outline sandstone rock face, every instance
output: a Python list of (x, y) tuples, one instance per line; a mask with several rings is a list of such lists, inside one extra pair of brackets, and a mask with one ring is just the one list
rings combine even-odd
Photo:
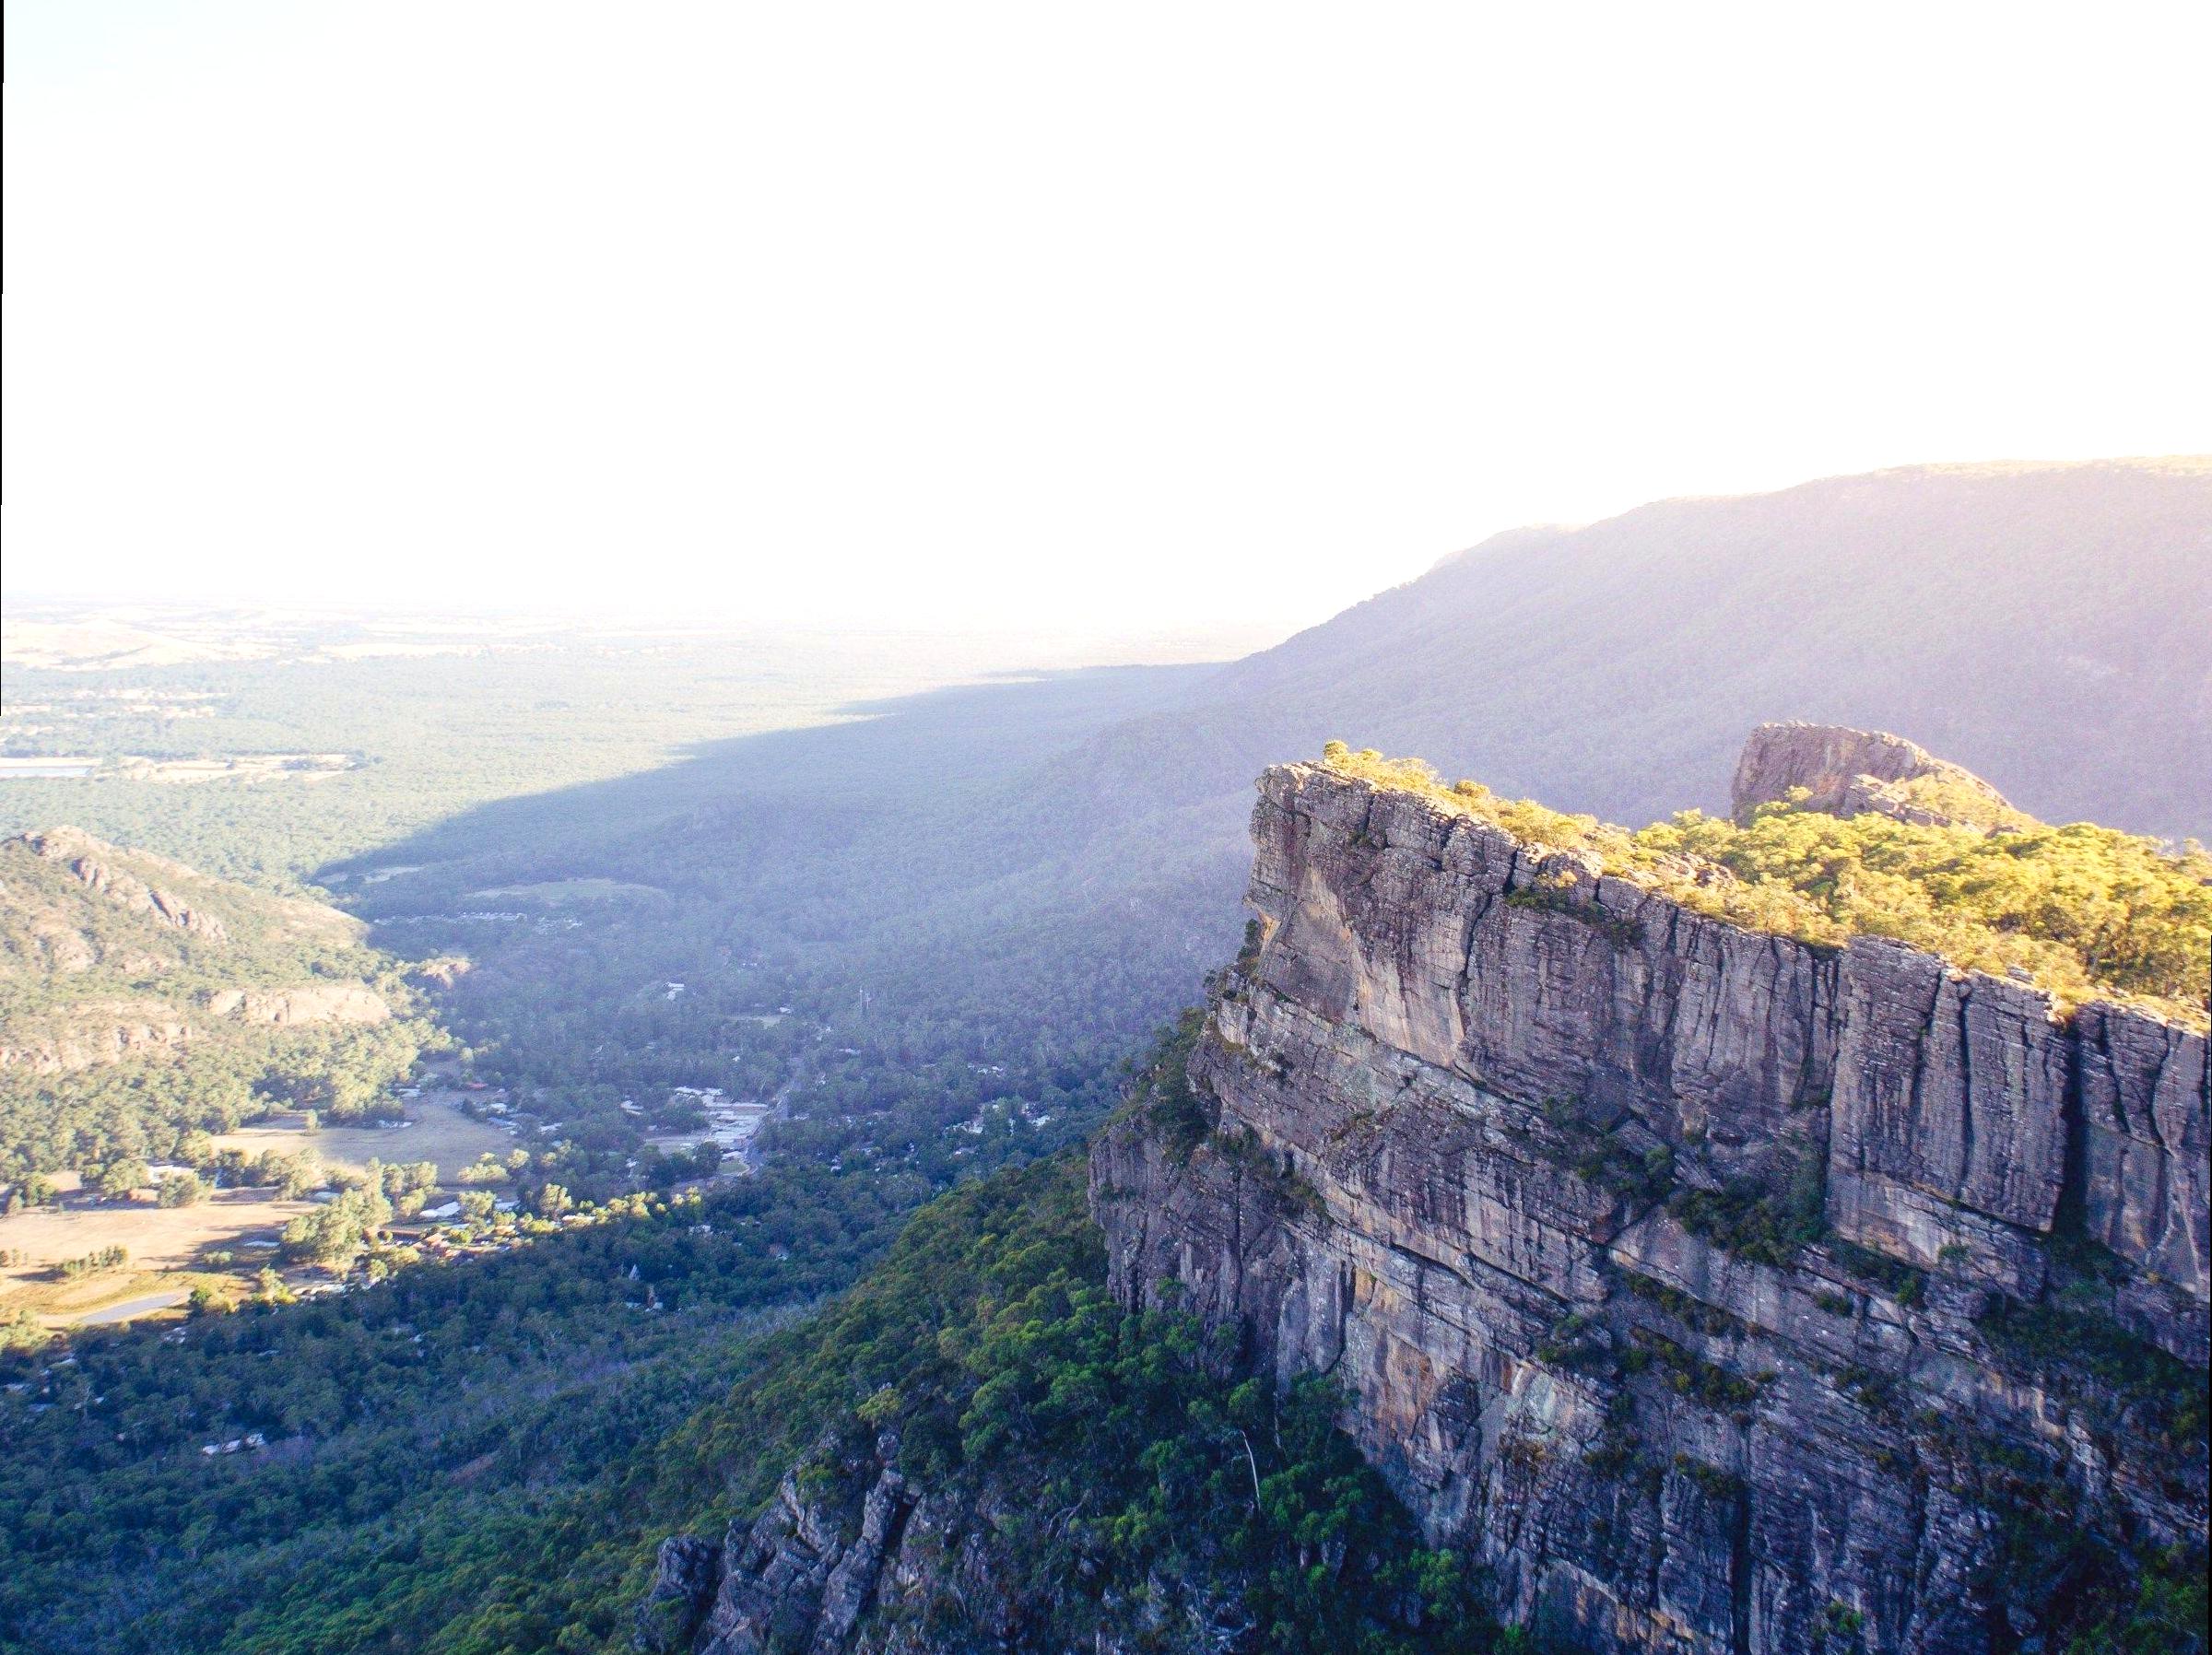
[[(1905, 738), (1885, 733), (1791, 722), (1762, 724), (1754, 733), (1741, 755), (1731, 790), (1731, 811), (1737, 823), (1748, 823), (1758, 804), (1785, 799), (1796, 787), (1807, 790), (1806, 807), (1844, 817), (1870, 812), (1932, 826), (1962, 819), (1979, 825), (2016, 812), (1997, 791), (1965, 769), (1937, 757)], [(1924, 781), (1942, 784), (1962, 808), (1957, 815), (1920, 803), (1902, 784)]]
[(645, 1601), (636, 1610), (632, 1645), (645, 1655), (674, 1655), (689, 1649), (693, 1635), (717, 1591), (721, 1563), (715, 1547), (694, 1535), (677, 1534), (664, 1541), (657, 1551), (654, 1580)]
[(2027, 1238), (2051, 1229), (2064, 1183), (2067, 1151), (2066, 1102), (2077, 1058), (2076, 1038), (2053, 1023), (2047, 997), (2016, 983), (1983, 975), (1957, 977), (1934, 957), (1881, 940), (1861, 939), (1847, 951), (1829, 1165), (1830, 1222), (1844, 1238), (1924, 1267), (1941, 1262), (1946, 1249), (1968, 1249), (1977, 1275), (2030, 1298), (2041, 1289), (2040, 1251)]
[(208, 996), (207, 1011), (215, 1016), (281, 1026), (329, 1023), (372, 1025), (387, 1021), (392, 1013), (386, 1002), (372, 990), (359, 984), (317, 983), (268, 990), (224, 990)]
[(2212, 1239), (2207, 1237), (2207, 1210), (2212, 1199), (2207, 1180), (2206, 1040), (2120, 1007), (2091, 1004), (2077, 1018), (2087, 1221), (2090, 1235), (2147, 1274), (2193, 1290), (2201, 1313)]
[(700, 1638), (701, 1655), (769, 1655), (769, 1651), (803, 1650), (827, 1655), (843, 1651), (860, 1615), (872, 1602), (888, 1550), (896, 1546), (912, 1505), (899, 1473), (885, 1463), (867, 1490), (854, 1533), (834, 1503), (801, 1492), (799, 1468), (787, 1473), (769, 1510), (748, 1527), (734, 1526), (724, 1545), (717, 1589)]
[(21, 1068), (34, 1074), (53, 1074), (72, 1072), (186, 1044), (193, 1033), (188, 1015), (174, 1005), (157, 1000), (120, 1000), (88, 1003), (75, 1009), (71, 1017), (58, 1027), (29, 1029), (0, 1041), (0, 1069)]
[[(754, 1520), (733, 1523), (720, 1546), (683, 1534), (662, 1543), (654, 1587), (636, 1613), (633, 1647), (654, 1655), (950, 1655), (951, 1651), (1032, 1649), (1041, 1614), (1020, 1595), (1037, 1584), (1005, 1539), (1030, 1490), (1002, 1488), (992, 1479), (960, 1491), (918, 1488), (896, 1470), (898, 1438), (888, 1432), (859, 1450), (827, 1438), (786, 1474), (765, 1511)], [(1121, 1606), (1121, 1629), (1100, 1628), (1084, 1647), (1090, 1655), (1230, 1649), (1251, 1629), (1233, 1605), (1206, 1601), (1180, 1582), (1154, 1579), (1142, 1604)]]
[(1116, 1293), (1131, 1306), (1177, 1301), (1237, 1323), (1280, 1376), (1324, 1370), (1346, 1389), (1345, 1425), (1439, 1543), (1463, 1546), (1485, 1567), (1504, 1613), (1594, 1649), (1749, 1655), (1828, 1649), (2006, 1655), (2032, 1637), (2059, 1579), (2018, 1560), (2042, 1543), (2020, 1479), (2066, 1490), (2069, 1531), (2150, 1547), (2200, 1533), (2206, 1515), (2204, 1444), (2162, 1442), (2147, 1391), (2094, 1380), (2063, 1359), (2077, 1326), (2141, 1349), (2139, 1371), (2200, 1384), (2206, 1356), (2206, 1039), (2127, 1007), (2091, 1005), (2065, 1021), (2041, 992), (1877, 940), (1830, 951), (1729, 926), (1470, 818), (1309, 766), (1269, 770), (1253, 817), (1259, 945), (1218, 994), (1191, 1074), (1214, 1131), (1186, 1155), (1133, 1116), (1094, 1146), (1092, 1188)]
[(208, 1022), (218, 1019), (285, 1027), (324, 1024), (374, 1025), (390, 1020), (393, 1008), (374, 991), (359, 984), (330, 982), (266, 989), (227, 989), (207, 994), (199, 1012), (156, 999), (80, 1003), (47, 1027), (0, 1042), (0, 1071), (17, 1066), (37, 1074), (65, 1074), (185, 1045), (206, 1036)]

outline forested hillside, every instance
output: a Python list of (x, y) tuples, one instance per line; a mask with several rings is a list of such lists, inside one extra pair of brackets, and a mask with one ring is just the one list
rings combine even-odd
[[(651, 1447), (747, 1367), (746, 1339), (850, 1278), (889, 1238), (907, 1200), (866, 1179), (841, 1180), (818, 1171), (749, 1179), (701, 1202), (636, 1199), (619, 1215), (502, 1254), (411, 1268), (364, 1292), (197, 1318), (183, 1328), (86, 1329), (73, 1335), (69, 1353), (0, 1350), (0, 1453), (12, 1506), (0, 1530), (0, 1649), (160, 1651), (553, 1648), (556, 1627), (540, 1614), (517, 1618), (527, 1596), (591, 1603), (635, 1562), (622, 1547), (594, 1562), (577, 1554), (636, 1532), (624, 1488), (651, 1485), (661, 1469)], [(697, 1499), (714, 1497), (694, 1464), (664, 1468)]]
[[(170, 1340), (150, 1332), (82, 1335), (69, 1368), (18, 1357), (0, 1402), (6, 1473), (23, 1497), (0, 1545), (0, 1648), (59, 1652), (129, 1641), (138, 1650), (340, 1651), (398, 1649), (474, 1655), (625, 1649), (669, 1619), (643, 1610), (657, 1542), (675, 1529), (712, 1536), (770, 1496), (794, 1460), (806, 1461), (805, 1497), (830, 1511), (858, 1501), (853, 1480), (883, 1451), (951, 1499), (1002, 1508), (1014, 1522), (993, 1543), (1026, 1627), (1060, 1644), (1199, 1614), (1262, 1630), (1269, 1649), (1393, 1654), (1484, 1649), (1488, 1632), (1452, 1559), (1423, 1551), (1404, 1512), (1335, 1428), (1325, 1386), (1278, 1398), (1187, 1317), (1124, 1314), (1106, 1293), (1100, 1239), (1084, 1209), (1081, 1158), (1064, 1155), (968, 1186), (924, 1211), (855, 1289), (818, 1314), (776, 1330), (812, 1295), (840, 1285), (884, 1245), (889, 1212), (865, 1180), (780, 1174), (562, 1237), (514, 1255), (407, 1273), (369, 1292), (307, 1307), (201, 1319)], [(1164, 1042), (1140, 1081), (1137, 1109), (1174, 1108), (1195, 1015)], [(253, 1433), (267, 1446), (209, 1459), (196, 1450)]]
[(396, 963), (368, 945), (360, 921), (324, 905), (258, 893), (163, 858), (107, 844), (74, 828), (56, 828), (0, 840), (0, 1181), (17, 1182), (32, 1174), (173, 1156), (187, 1133), (220, 1132), (278, 1104), (319, 1109), (339, 1119), (366, 1112), (412, 1062), (430, 1029)]
[[(1829, 480), (1768, 496), (1664, 502), (1583, 530), (1531, 529), (1500, 537), (1282, 645), (1226, 667), (1095, 671), (954, 689), (874, 705), (865, 722), (716, 743), (665, 770), (470, 812), (376, 859), (413, 870), (357, 889), (359, 910), (402, 926), (413, 947), (471, 953), (481, 966), (455, 992), (454, 1015), (493, 1069), (537, 1084), (614, 1077), (617, 1062), (704, 1074), (760, 1042), (732, 1019), (789, 1004), (853, 1050), (857, 1103), (920, 1063), (1052, 1065), (1117, 1050), (1189, 994), (1203, 968), (1233, 949), (1250, 780), (1267, 762), (1347, 734), (1561, 807), (1639, 825), (1688, 806), (1724, 809), (1733, 758), (1750, 728), (1769, 719), (1812, 718), (1910, 731), (1992, 781), (2030, 815), (2181, 837), (2212, 825), (2212, 702), (2198, 636), (2212, 616), (2212, 464), (2179, 461), (2063, 466), (1932, 467)], [(450, 918), (488, 889), (557, 923), (501, 926)], [(620, 1005), (629, 1039), (604, 1052), (586, 1006)], [(623, 897), (583, 906), (563, 896), (589, 879), (623, 882)]]

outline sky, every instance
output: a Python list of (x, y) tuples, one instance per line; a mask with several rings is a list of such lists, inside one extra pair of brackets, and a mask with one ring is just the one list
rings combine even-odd
[(1035, 5), (243, 4), (18, 0), (6, 8), (5, 594), (567, 610), (760, 624), (1108, 628), (1306, 625), (1513, 524), (1594, 520), (1659, 497), (1753, 490), (1896, 464), (2212, 451), (2212, 100), (2202, 96), (2212, 8), (2194, 6)]

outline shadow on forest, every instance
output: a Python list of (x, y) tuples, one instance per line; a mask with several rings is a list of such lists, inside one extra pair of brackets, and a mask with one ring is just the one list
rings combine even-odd
[[(1124, 722), (1167, 711), (1220, 669), (1215, 663), (1194, 665), (1101, 667), (1015, 675), (839, 707), (834, 722), (782, 728), (688, 745), (671, 763), (610, 779), (506, 798), (473, 807), (382, 848), (328, 864), (315, 877), (341, 879), (382, 867), (420, 865), (426, 874), (454, 863), (512, 879), (543, 856), (569, 868), (595, 844), (618, 858), (656, 828), (729, 831), (756, 814), (778, 814), (794, 824), (827, 808), (849, 816), (848, 826), (944, 815), (947, 807), (981, 800), (1041, 764)], [(365, 915), (394, 911), (393, 898), (429, 882), (415, 875), (351, 891)]]
[(376, 851), (321, 872), (404, 957), (462, 953), (475, 963), (457, 994), (480, 1012), (486, 1035), (535, 1047), (578, 1043), (577, 1018), (602, 1026), (663, 980), (693, 985), (682, 1005), (662, 1004), (626, 1038), (661, 1047), (703, 1038), (686, 1019), (729, 992), (743, 962), (765, 958), (786, 997), (804, 980), (824, 994), (863, 982), (912, 1016), (1089, 1039), (1126, 1039), (1194, 995), (1201, 975), (1234, 948), (1253, 731), (1194, 761), (1181, 731), (1208, 716), (1203, 691), (1218, 666), (1092, 667), (972, 683), (841, 707), (835, 722), (695, 743), (665, 767), (476, 806)]

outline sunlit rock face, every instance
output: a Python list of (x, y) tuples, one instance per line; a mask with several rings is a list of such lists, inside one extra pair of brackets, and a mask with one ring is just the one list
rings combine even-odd
[(1235, 1320), (1280, 1376), (1324, 1370), (1345, 1388), (1345, 1424), (1438, 1541), (1462, 1545), (1485, 1567), (1502, 1612), (1597, 1649), (2015, 1651), (2034, 1637), (2064, 1579), (2030, 1491), (2063, 1491), (2068, 1529), (2133, 1553), (2202, 1533), (2206, 1485), (2203, 1439), (2167, 1441), (2145, 1392), (2054, 1366), (2048, 1348), (2079, 1327), (2122, 1341), (2147, 1373), (2200, 1382), (2206, 1357), (2206, 1068), (2205, 1038), (2133, 1009), (2096, 1004), (2062, 1019), (2044, 994), (1879, 940), (1829, 950), (1730, 926), (1465, 816), (1310, 766), (1269, 770), (1253, 820), (1258, 943), (1218, 992), (1191, 1074), (1213, 1131), (1187, 1153), (1142, 1114), (1124, 1119), (1093, 1150), (1093, 1196), (1122, 1298)]
[(1841, 816), (1875, 813), (1922, 825), (1966, 825), (1988, 827), (2024, 819), (1994, 787), (1963, 768), (1937, 757), (1902, 736), (1841, 726), (1791, 722), (1762, 724), (1754, 732), (1740, 757), (1731, 785), (1731, 812), (1738, 823), (1748, 823), (1759, 805), (1799, 796), (1805, 807)]

